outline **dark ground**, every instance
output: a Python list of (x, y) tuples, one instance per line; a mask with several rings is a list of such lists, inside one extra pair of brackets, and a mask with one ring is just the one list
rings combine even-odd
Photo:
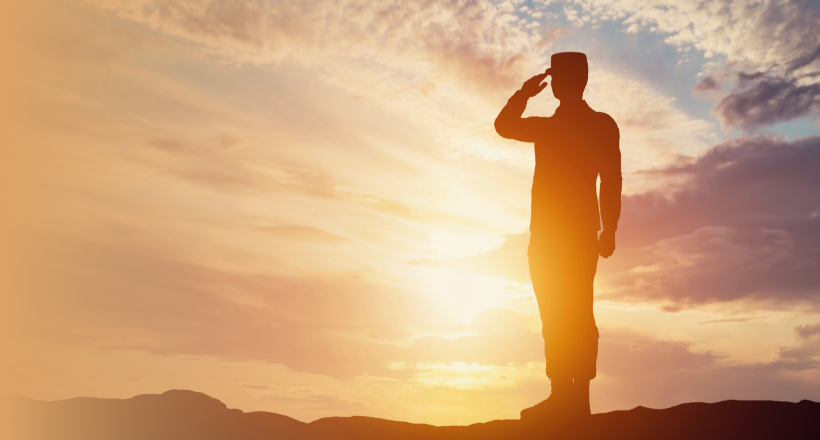
[(678, 439), (820, 439), (820, 403), (804, 400), (798, 403), (767, 401), (726, 401), (712, 404), (690, 403), (659, 410), (638, 407), (631, 410), (597, 414), (580, 423), (565, 423), (563, 427), (554, 423), (535, 426), (516, 420), (500, 420), (466, 426), (437, 426), (392, 421), (367, 417), (328, 417), (307, 424), (279, 414), (263, 412), (244, 413), (237, 409), (228, 409), (225, 404), (202, 393), (180, 390), (172, 390), (159, 395), (141, 395), (128, 399), (79, 398), (50, 402), (39, 401), (16, 396), (2, 397), (0, 437), (17, 440), (100, 440), (275, 439), (279, 440), (300, 439), (428, 439), (432, 440), (477, 439)]

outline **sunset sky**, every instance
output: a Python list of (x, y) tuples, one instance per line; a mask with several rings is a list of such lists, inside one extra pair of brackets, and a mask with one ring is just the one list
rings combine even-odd
[[(28, 0), (3, 2), (0, 12), (2, 47), (0, 169), (3, 205), (0, 301), (2, 344), (0, 391), (48, 401), (81, 396), (119, 398), (174, 389), (199, 390), (243, 411), (271, 411), (309, 422), (321, 417), (361, 415), (442, 425), (510, 418), (548, 396), (539, 315), (525, 263), (534, 155), (532, 145), (502, 139), (492, 128), (496, 115), (524, 80), (547, 69), (551, 53), (576, 50), (588, 55), (591, 76), (584, 98), (593, 109), (610, 114), (620, 127), (624, 177), (623, 207), (615, 255), (599, 262), (594, 310), (601, 333), (598, 375), (591, 386), (592, 412), (737, 399), (820, 400), (820, 2), (806, 1), (476, 0)], [(551, 115), (558, 104), (549, 88), (531, 100), (525, 115)]]

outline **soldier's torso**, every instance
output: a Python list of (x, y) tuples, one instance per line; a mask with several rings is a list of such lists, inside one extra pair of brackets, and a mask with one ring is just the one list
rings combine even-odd
[(600, 230), (600, 221), (596, 185), (604, 146), (601, 119), (598, 114), (587, 106), (571, 111), (557, 111), (551, 119), (550, 128), (543, 138), (535, 141), (535, 152), (536, 164), (533, 182), (532, 197), (532, 218), (531, 229), (552, 228), (565, 229), (575, 227), (586, 230)]

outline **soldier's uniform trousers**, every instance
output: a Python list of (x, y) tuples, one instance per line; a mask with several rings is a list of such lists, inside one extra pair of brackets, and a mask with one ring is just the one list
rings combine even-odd
[(596, 368), (599, 334), (593, 314), (593, 283), (598, 261), (597, 232), (588, 230), (572, 232), (572, 228), (558, 228), (561, 230), (541, 230), (532, 232), (528, 252), (529, 269), (542, 320), (542, 332), (545, 344), (546, 373), (549, 378), (569, 378), (585, 380), (593, 379), (596, 375)]

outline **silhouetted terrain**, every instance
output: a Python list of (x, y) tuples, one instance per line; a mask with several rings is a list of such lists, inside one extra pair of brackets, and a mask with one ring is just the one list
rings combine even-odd
[(528, 426), (517, 420), (501, 420), (464, 426), (435, 426), (391, 421), (367, 417), (328, 417), (307, 424), (279, 414), (263, 412), (245, 413), (237, 409), (228, 409), (225, 404), (202, 393), (173, 389), (160, 395), (141, 395), (128, 399), (77, 398), (51, 402), (44, 402), (16, 396), (4, 396), (2, 408), (5, 428), (14, 430), (3, 437), (18, 440), (41, 439), (91, 440), (170, 439), (176, 440), (195, 439), (358, 439), (524, 439), (567, 438), (590, 439), (789, 439), (793, 438), (820, 439), (820, 403), (804, 400), (798, 403), (763, 401), (726, 401), (712, 404), (690, 403), (660, 410), (638, 407), (628, 411), (617, 411), (594, 415), (580, 427), (582, 431), (570, 435), (552, 426)]

